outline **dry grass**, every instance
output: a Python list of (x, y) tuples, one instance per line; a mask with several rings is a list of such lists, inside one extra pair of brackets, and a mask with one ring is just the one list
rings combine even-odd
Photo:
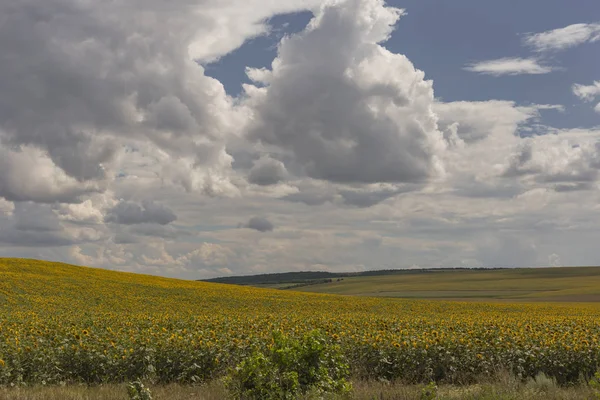
[[(127, 390), (125, 385), (105, 385), (92, 387), (71, 385), (63, 387), (45, 387), (41, 386), (29, 388), (8, 388), (0, 389), (0, 400), (128, 400)], [(209, 384), (201, 386), (177, 385), (176, 384), (164, 386), (150, 386), (154, 400), (219, 400), (227, 398), (227, 394), (224, 388), (217, 381)]]
[[(442, 400), (575, 400), (600, 398), (586, 385), (566, 388), (558, 386), (544, 376), (524, 383), (507, 374), (496, 377), (497, 381), (465, 386), (452, 386), (446, 385), (438, 387), (435, 399)], [(108, 385), (95, 387), (77, 386), (55, 387), (12, 388), (0, 389), (0, 400), (128, 400), (125, 385)], [(361, 400), (423, 400), (424, 385), (408, 385), (377, 382), (355, 382), (354, 391), (350, 399)], [(214, 382), (204, 386), (187, 386), (183, 385), (151, 386), (154, 400), (213, 400), (228, 399), (227, 393), (220, 383)], [(317, 396), (307, 396), (304, 400), (322, 399)], [(332, 400), (347, 400), (336, 397), (326, 397)]]
[(0, 400), (90, 400), (94, 399), (111, 400), (122, 400), (127, 399), (126, 388), (123, 386), (110, 385), (112, 386), (91, 387), (79, 386), (52, 387), (11, 388), (0, 389)]
[[(466, 386), (441, 386), (437, 388), (435, 399), (440, 400), (571, 400), (598, 399), (593, 391), (586, 385), (566, 388), (555, 385), (549, 385), (544, 381), (523, 383), (513, 378), (508, 378), (505, 382), (500, 381), (492, 383), (483, 383)], [(359, 383), (354, 386), (353, 400), (417, 400), (424, 399), (423, 394), (425, 387), (421, 385), (403, 385), (380, 383)]]

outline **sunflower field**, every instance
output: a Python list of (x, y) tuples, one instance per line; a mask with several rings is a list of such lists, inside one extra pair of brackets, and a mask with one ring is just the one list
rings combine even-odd
[(592, 304), (494, 304), (369, 298), (301, 293), (170, 279), (31, 260), (0, 259), (0, 385), (85, 383), (94, 384), (147, 379), (157, 383), (197, 383), (226, 376), (236, 366), (261, 349), (266, 353), (273, 347), (274, 336), (300, 340), (311, 332), (319, 332), (346, 360), (351, 378), (412, 382), (468, 383), (501, 370), (508, 370), (523, 378), (532, 377), (542, 372), (563, 384), (590, 377), (598, 370), (600, 359), (600, 307)]

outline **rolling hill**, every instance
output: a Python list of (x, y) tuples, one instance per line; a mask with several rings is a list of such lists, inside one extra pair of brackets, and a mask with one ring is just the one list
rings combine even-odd
[(502, 300), (525, 301), (592, 302), (600, 301), (600, 267), (554, 267), (550, 268), (491, 269), (388, 270), (359, 273), (298, 273), (259, 275), (248, 277), (233, 277), (217, 279), (218, 282), (277, 288), (307, 292), (376, 297), (415, 298), (458, 300)]

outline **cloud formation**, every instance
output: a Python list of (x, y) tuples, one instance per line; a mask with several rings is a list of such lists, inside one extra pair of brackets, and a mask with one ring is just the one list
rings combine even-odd
[(151, 201), (144, 201), (140, 204), (126, 201), (121, 201), (106, 214), (105, 221), (120, 224), (129, 225), (151, 223), (162, 225), (166, 225), (175, 221), (177, 217), (172, 210), (165, 206)]
[(511, 58), (509, 57), (492, 60), (481, 61), (467, 65), (464, 69), (468, 71), (475, 72), (481, 74), (496, 76), (508, 75), (541, 74), (546, 74), (555, 70), (555, 68), (540, 64), (538, 60), (534, 58)]
[(594, 81), (592, 85), (573, 84), (572, 89), (573, 93), (579, 98), (584, 101), (593, 101), (596, 97), (600, 97), (600, 81)]
[[(540, 109), (547, 109), (546, 105), (519, 106), (511, 101), (489, 100), (487, 101), (473, 102), (461, 101), (435, 104), (434, 109), (438, 117), (438, 124), (448, 140), (459, 140), (466, 143), (473, 143), (489, 137), (506, 136), (511, 136), (525, 123), (538, 116)], [(549, 106), (556, 108), (561, 106)]]
[(105, 182), (79, 182), (74, 178), (66, 174), (64, 170), (60, 168), (42, 151), (33, 147), (25, 146), (15, 150), (4, 148), (0, 145), (0, 196), (10, 201), (32, 201), (40, 203), (52, 203), (56, 202), (67, 203), (76, 203), (81, 202), (84, 196), (105, 190), (106, 186)]
[[(246, 39), (268, 32), (267, 18), (279, 12), (293, 12), (320, 3), (320, 1), (288, 0), (267, 5), (260, 1), (210, 0), (194, 3), (184, 0), (172, 1), (167, 8), (161, 1), (83, 2), (71, 0), (50, 0), (42, 2), (7, 0), (0, 3), (0, 66), (0, 141), (5, 147), (18, 150), (25, 146), (47, 155), (49, 164), (73, 181), (66, 196), (77, 197), (70, 192), (87, 192), (90, 185), (104, 191), (116, 172), (121, 148), (138, 142), (151, 143), (160, 149), (164, 163), (169, 166), (168, 179), (189, 189), (213, 195), (232, 191), (228, 176), (232, 160), (225, 150), (227, 135), (235, 131), (240, 122), (220, 82), (205, 75), (201, 62), (216, 59), (240, 46)], [(63, 199), (56, 190), (46, 194), (10, 190), (10, 197), (36, 201), (41, 197)], [(144, 12), (141, 16), (138, 9), (143, 3)]]
[[(600, 97), (600, 81), (595, 81), (590, 85), (574, 84), (572, 87), (573, 94), (582, 100), (586, 102), (591, 102)], [(594, 106), (594, 111), (600, 113), (600, 102)]]
[(285, 179), (287, 175), (287, 171), (284, 165), (281, 161), (275, 160), (268, 157), (263, 157), (256, 161), (250, 170), (248, 176), (248, 181), (251, 183), (264, 186), (272, 185), (276, 184)]
[(0, 214), (0, 248), (7, 246), (12, 246), (22, 248), (33, 248), (40, 247), (44, 248), (68, 246), (75, 244), (79, 241), (76, 237), (64, 231), (63, 227), (59, 220), (48, 205), (39, 205), (31, 203), (16, 202), (10, 214)]
[(249, 77), (263, 87), (246, 85), (249, 105), (253, 106), (255, 123), (251, 126), (250, 137), (267, 146), (274, 146), (289, 155), (290, 159), (285, 161), (287, 169), (297, 175), (340, 183), (421, 182), (440, 172), (441, 168), (437, 154), (444, 146), (432, 109), (433, 97), (432, 82), (424, 80), (424, 73), (416, 69), (406, 57), (390, 52), (380, 45), (391, 34), (394, 25), (403, 14), (403, 10), (385, 6), (382, 0), (350, 0), (322, 7), (303, 33), (282, 40), (271, 70), (249, 70)]
[(531, 47), (536, 51), (540, 52), (565, 50), (571, 47), (577, 46), (587, 42), (595, 42), (600, 40), (600, 23), (580, 23), (539, 33), (535, 33), (527, 34), (523, 40), (524, 44)]
[[(531, 48), (538, 53), (543, 53), (553, 51), (559, 51), (580, 45), (587, 42), (591, 43), (600, 40), (600, 23), (595, 23), (585, 24), (584, 23), (570, 25), (565, 27), (538, 33), (529, 33), (524, 36), (523, 40), (523, 44)], [(482, 61), (469, 64), (464, 67), (465, 70), (482, 74), (494, 76), (513, 75), (533, 75), (546, 74), (560, 69), (560, 68), (544, 65), (539, 58), (535, 57), (524, 58), (518, 57), (506, 57), (504, 58)]]
[(592, 188), (598, 180), (600, 173), (600, 147), (597, 136), (586, 137), (589, 132), (573, 132), (560, 135), (545, 135), (537, 138), (524, 141), (521, 148), (511, 158), (504, 174), (507, 177), (523, 177), (533, 179), (536, 183), (545, 185), (558, 191), (569, 191), (588, 190)]
[(273, 231), (274, 227), (272, 223), (268, 219), (264, 217), (252, 217), (247, 223), (243, 225), (246, 228), (255, 230), (261, 232), (266, 232)]

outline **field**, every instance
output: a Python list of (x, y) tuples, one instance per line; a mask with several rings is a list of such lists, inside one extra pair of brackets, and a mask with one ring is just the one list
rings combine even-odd
[[(598, 369), (600, 362), (600, 305), (594, 304), (453, 302), (343, 296), (307, 293), (161, 278), (30, 260), (0, 259), (0, 386), (27, 384), (117, 384), (142, 378), (155, 384), (210, 382), (228, 375), (244, 360), (259, 354), (267, 354), (285, 340), (312, 340), (332, 349), (331, 360), (336, 360), (338, 350), (348, 368), (348, 376), (355, 382), (381, 380), (414, 384), (435, 381), (441, 384), (470, 384), (505, 370), (522, 380), (543, 373), (562, 385), (589, 379)], [(551, 287), (552, 277), (539, 279), (545, 290)], [(565, 291), (573, 290), (575, 284), (565, 278)], [(326, 366), (343, 374), (343, 369), (336, 364)], [(350, 286), (351, 278), (340, 282)]]
[(297, 288), (303, 291), (352, 295), (415, 298), (463, 299), (474, 300), (481, 299), (488, 300), (493, 299), (517, 301), (543, 301), (566, 302), (576, 301), (591, 302), (600, 301), (600, 267), (557, 268), (484, 270), (470, 271), (466, 270), (431, 272), (416, 274), (392, 274), (380, 276), (350, 277), (340, 281)]
[(356, 274), (332, 274), (326, 283), (323, 278), (298, 280), (298, 273), (245, 277), (223, 278), (223, 281), (260, 287), (283, 288), (291, 288), (296, 291), (377, 297), (413, 298), (480, 301), (503, 300), (515, 301), (592, 302), (600, 301), (600, 267), (563, 267), (559, 268), (473, 270), (460, 269), (456, 270), (404, 270), (374, 271)]

